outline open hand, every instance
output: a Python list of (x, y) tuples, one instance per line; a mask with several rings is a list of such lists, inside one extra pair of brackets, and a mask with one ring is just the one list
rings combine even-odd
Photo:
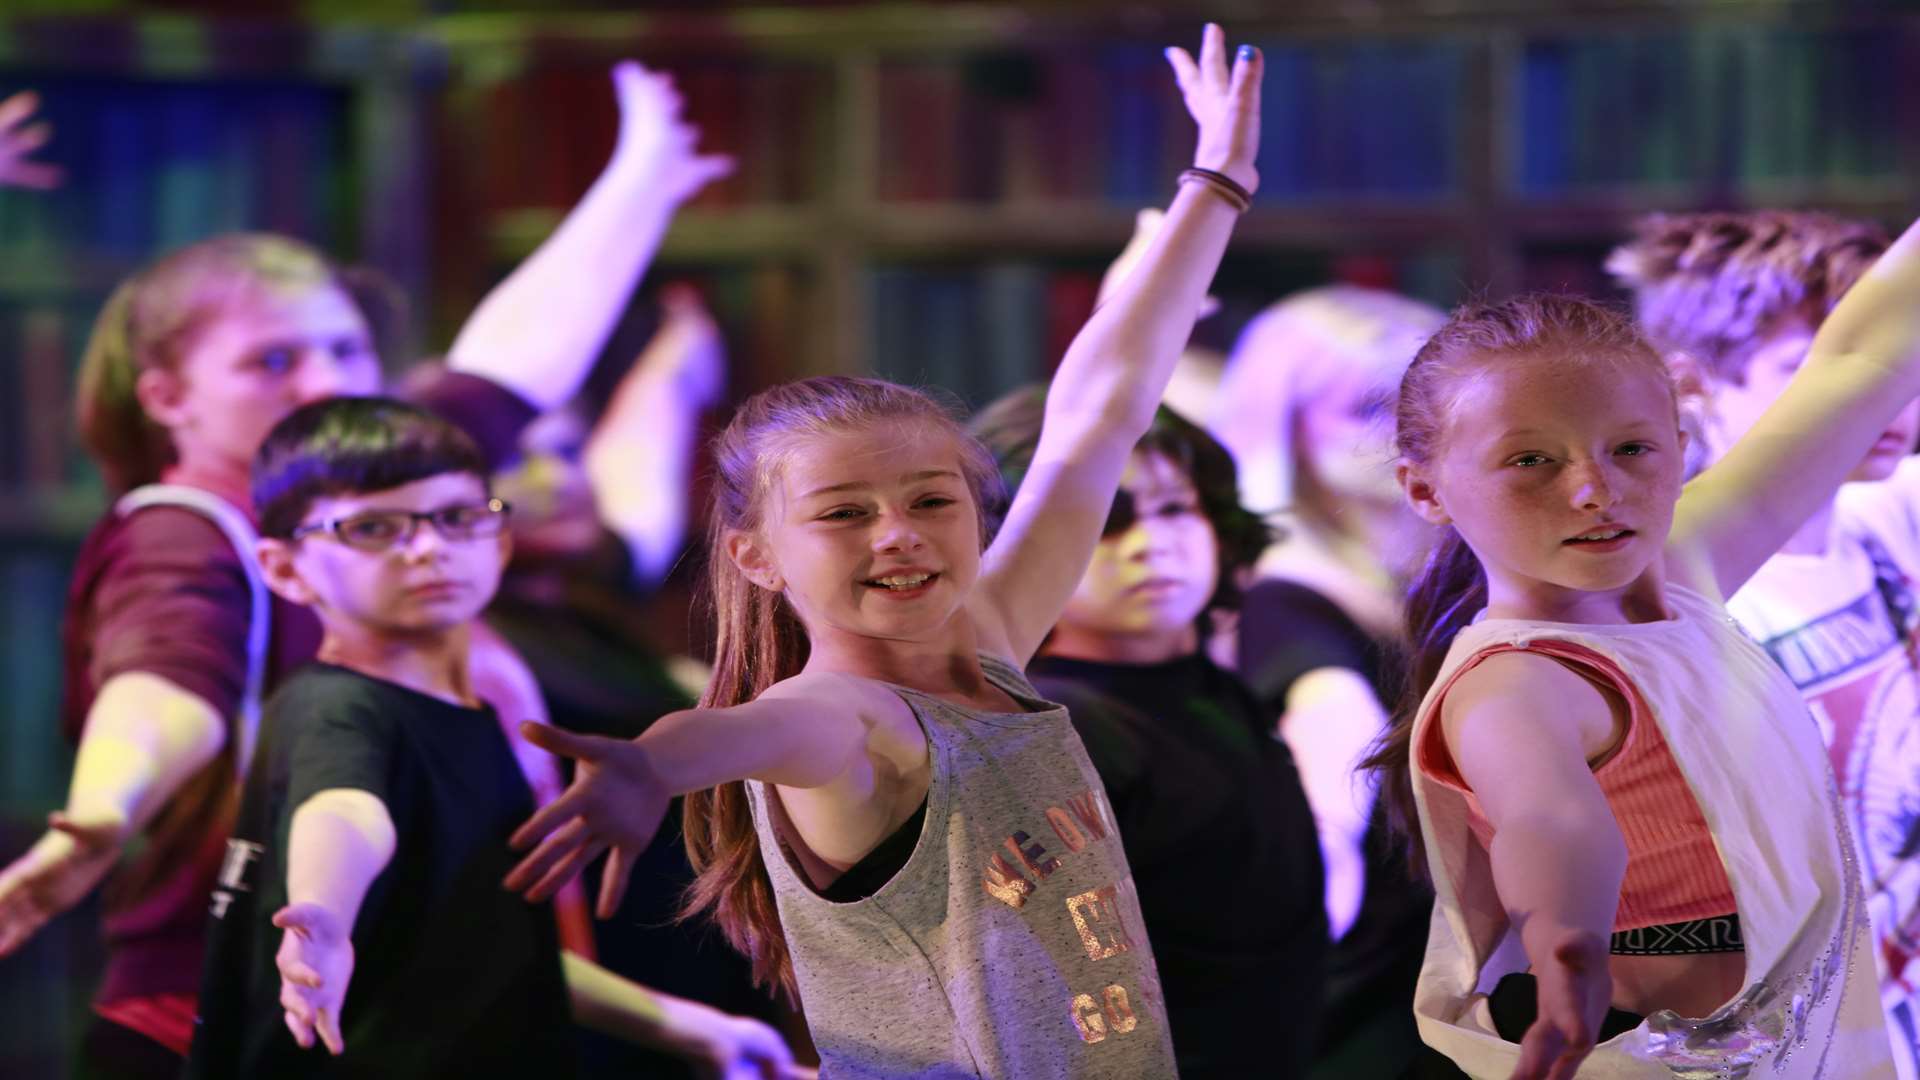
[(616, 64), (612, 73), (620, 116), (614, 159), (616, 163), (644, 170), (652, 176), (653, 189), (667, 204), (676, 204), (692, 196), (713, 180), (732, 173), (733, 158), (723, 155), (703, 155), (698, 152), (699, 131), (681, 118), (682, 100), (669, 75), (649, 70), (633, 60)]
[(682, 400), (702, 408), (710, 408), (718, 404), (725, 390), (727, 378), (725, 345), (717, 325), (694, 287), (681, 283), (663, 288), (660, 297), (662, 321), (655, 340), (661, 349), (656, 355), (651, 345), (647, 351), (666, 365)]
[(805, 1074), (795, 1066), (790, 1050), (783, 1037), (771, 1027), (755, 1019), (728, 1014), (697, 1004), (698, 1016), (683, 1027), (687, 1055), (692, 1061), (696, 1074), (708, 1080), (785, 1080)]
[(545, 750), (575, 759), (575, 779), (562, 796), (540, 809), (511, 836), (510, 843), (518, 851), (539, 843), (510, 873), (504, 883), (536, 903), (548, 899), (603, 852), (611, 852), (604, 874), (595, 913), (604, 920), (617, 911), (633, 867), (659, 829), (672, 797), (654, 773), (644, 750), (630, 741), (569, 733), (544, 725), (522, 723), (521, 736)]
[(49, 815), (49, 829), (34, 846), (0, 871), (0, 958), (17, 950), (49, 920), (72, 907), (96, 887), (118, 861), (128, 830), (124, 819), (74, 819), (59, 811)]
[(0, 102), (0, 186), (47, 190), (58, 187), (64, 179), (64, 172), (59, 166), (28, 160), (29, 156), (47, 143), (52, 135), (52, 126), (45, 122), (29, 122), (39, 105), (38, 95), (31, 91), (20, 91)]
[(1593, 1048), (1611, 998), (1612, 984), (1605, 941), (1586, 934), (1568, 933), (1559, 939), (1544, 962), (1534, 962), (1537, 985), (1537, 1017), (1522, 1039), (1521, 1054), (1511, 1080), (1573, 1080), (1580, 1064)]
[(314, 903), (297, 903), (283, 908), (272, 917), (272, 924), (285, 932), (275, 960), (281, 976), (281, 996), (285, 1023), (302, 1049), (312, 1047), (317, 1036), (333, 1056), (345, 1051), (339, 1017), (355, 961), (349, 930), (331, 910)]
[(1258, 187), (1258, 175), (1254, 164), (1260, 141), (1262, 57), (1258, 49), (1243, 45), (1230, 69), (1224, 32), (1217, 24), (1206, 24), (1198, 61), (1178, 46), (1166, 51), (1187, 108), (1199, 128), (1194, 165), (1228, 175), (1252, 193)]

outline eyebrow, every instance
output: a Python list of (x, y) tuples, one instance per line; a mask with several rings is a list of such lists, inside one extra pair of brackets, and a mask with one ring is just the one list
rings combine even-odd
[[(901, 484), (911, 484), (938, 478), (960, 479), (960, 474), (950, 469), (931, 469), (903, 475), (898, 479)], [(844, 483), (826, 486), (806, 492), (801, 498), (810, 498), (822, 495), (864, 489), (872, 486), (862, 481), (851, 481)]]

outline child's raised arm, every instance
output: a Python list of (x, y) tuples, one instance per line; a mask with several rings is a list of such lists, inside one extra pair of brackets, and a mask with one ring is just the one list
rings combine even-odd
[[(1149, 249), (1073, 340), (1050, 387), (1042, 434), (1031, 466), (984, 563), (980, 589), (981, 646), (1024, 665), (1053, 626), (1084, 573), (1134, 444), (1146, 433), (1178, 357), (1186, 343), (1237, 217), (1237, 207), (1209, 184), (1183, 183)], [(1258, 184), (1253, 165), (1259, 139), (1261, 58), (1256, 50), (1244, 46), (1230, 71), (1223, 30), (1209, 23), (1197, 63), (1180, 48), (1167, 51), (1182, 93), (1199, 129), (1195, 166), (1223, 174), (1250, 192)]]
[(669, 78), (630, 61), (612, 70), (621, 117), (614, 153), (605, 170), (550, 237), (484, 298), (460, 331), (448, 353), (449, 368), (483, 376), (516, 392), (541, 411), (559, 407), (573, 396), (625, 307), (632, 289), (656, 251), (678, 206), (710, 181), (731, 170), (731, 159), (697, 153), (698, 132), (680, 120), (681, 101)]
[(316, 1034), (334, 1056), (345, 1051), (339, 1020), (353, 969), (352, 927), (369, 888), (393, 857), (398, 838), (385, 804), (370, 792), (347, 788), (328, 788), (305, 799), (292, 815), (288, 846), (287, 905), (273, 916), (272, 923), (285, 931), (276, 959), (282, 980), (281, 1000), (287, 1025), (302, 1048), (312, 1047)]
[(1846, 295), (1819, 330), (1797, 375), (1750, 431), (1726, 455), (1687, 486), (1678, 506), (1669, 546), (1670, 560), (1684, 581), (1710, 579), (1724, 597), (1732, 595), (1836, 490), (1903, 408), (1920, 393), (1920, 223), (1910, 227)]
[(516, 849), (539, 844), (508, 874), (505, 884), (537, 902), (550, 896), (603, 852), (610, 852), (595, 912), (607, 919), (617, 910), (633, 865), (653, 839), (672, 797), (749, 778), (800, 790), (844, 783), (867, 789), (877, 782), (875, 757), (902, 769), (926, 758), (926, 742), (903, 699), (870, 680), (830, 673), (801, 674), (771, 687), (750, 703), (724, 708), (683, 710), (659, 719), (634, 741), (580, 735), (538, 725), (522, 725), (521, 733), (529, 742), (577, 761), (575, 779), (560, 798), (537, 811), (510, 839)]

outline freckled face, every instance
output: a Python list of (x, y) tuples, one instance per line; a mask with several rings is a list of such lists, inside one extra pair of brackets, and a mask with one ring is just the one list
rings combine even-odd
[(1426, 473), (1441, 519), (1452, 522), (1479, 558), (1496, 593), (1536, 594), (1540, 589), (1597, 592), (1621, 589), (1643, 575), (1664, 550), (1681, 487), (1683, 451), (1670, 386), (1661, 373), (1630, 363), (1554, 364), (1522, 361), (1494, 361), (1462, 379), (1451, 406), (1441, 448)]

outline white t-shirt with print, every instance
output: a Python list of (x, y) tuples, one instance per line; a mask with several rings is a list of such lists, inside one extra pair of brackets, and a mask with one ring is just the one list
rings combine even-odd
[(1858, 853), (1876, 942), (1882, 992), (1900, 1080), (1920, 1080), (1920, 598), (1920, 459), (1909, 458), (1886, 483), (1847, 485), (1838, 499), (1826, 552), (1816, 555), (1783, 553), (1773, 556), (1729, 602), (1729, 609), (1803, 692), (1827, 746)]

